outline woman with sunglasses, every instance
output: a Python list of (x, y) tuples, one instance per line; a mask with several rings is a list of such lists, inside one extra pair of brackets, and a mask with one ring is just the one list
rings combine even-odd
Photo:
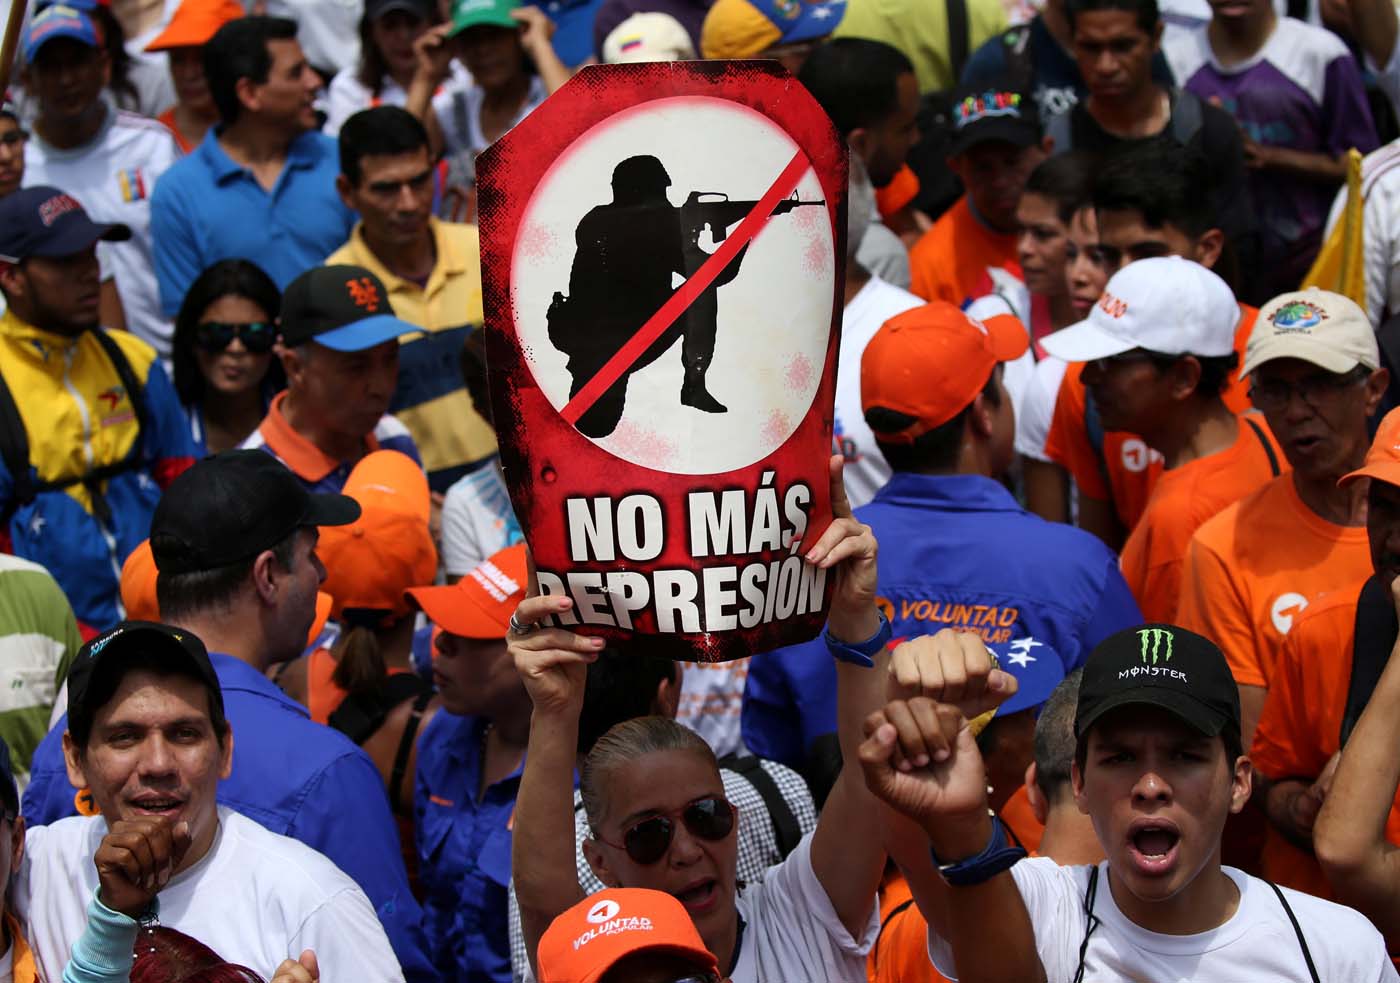
[(172, 348), (174, 385), (188, 416), (196, 449), (202, 457), (237, 447), (260, 425), (272, 397), (286, 385), (282, 369), (271, 353), (277, 334), (276, 318), (280, 307), (280, 293), (271, 278), (254, 263), (240, 258), (219, 261), (204, 271), (191, 286), (177, 315)]
[[(885, 861), (879, 805), (864, 786), (857, 756), (863, 718), (882, 704), (889, 625), (875, 605), (876, 543), (868, 527), (853, 519), (841, 482), (841, 457), (831, 460), (833, 521), (805, 558), (833, 574), (834, 586), (827, 628), (828, 646), (837, 659), (839, 736), (847, 764), (827, 800), (816, 830), (756, 884), (737, 882), (736, 812), (727, 799), (713, 752), (699, 737), (667, 718), (640, 718), (614, 726), (586, 757), (579, 786), (593, 836), (583, 847), (594, 872), (609, 887), (660, 889), (680, 900), (725, 976), (735, 983), (852, 982), (865, 980), (865, 958), (879, 926), (873, 902)], [(573, 606), (566, 596), (538, 596), (534, 582), (511, 622), (510, 648), (533, 704), (527, 756), (514, 814), (513, 870), (526, 947), (533, 961), (540, 937), (553, 919), (583, 898), (574, 870), (572, 774), (587, 669), (604, 641), (538, 623)]]

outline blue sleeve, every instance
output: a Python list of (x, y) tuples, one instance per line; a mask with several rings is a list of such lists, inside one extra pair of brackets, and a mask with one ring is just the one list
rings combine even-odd
[(1007, 62), (1004, 41), (999, 33), (980, 45), (965, 64), (961, 78), (961, 85), (965, 87), (996, 87), (1002, 85), (1007, 71)]
[(190, 214), (182, 197), (171, 185), (183, 169), (177, 165), (168, 170), (158, 181), (151, 200), (150, 219), (153, 248), (153, 262), (163, 314), (169, 318), (174, 318), (189, 287), (202, 271), (203, 266), (194, 232), (196, 216)]
[(21, 811), (29, 827), (46, 825), (77, 814), (74, 798), (77, 792), (68, 780), (62, 749), (62, 735), (67, 728), (66, 714), (43, 739), (33, 755), (29, 782), (23, 794)]
[(145, 437), (147, 455), (153, 459), (196, 458), (196, 453), (188, 418), (179, 401), (173, 386), (160, 361), (156, 360), (151, 366), (145, 382), (144, 397), (150, 428)]
[(1326, 127), (1324, 151), (1335, 156), (1354, 148), (1365, 154), (1375, 150), (1379, 143), (1364, 86), (1357, 64), (1348, 53), (1333, 59), (1326, 68), (1324, 93), (1321, 117)]
[(1066, 672), (1083, 664), (1089, 652), (1103, 639), (1125, 628), (1133, 627), (1143, 623), (1143, 618), (1139, 607), (1120, 571), (1116, 557), (1110, 555), (1106, 561), (1106, 570), (1102, 591), (1082, 632), (1079, 657), (1074, 666), (1066, 666)]
[(427, 958), (420, 908), (409, 887), (398, 834), (381, 777), (370, 759), (358, 750), (331, 763), (306, 790), (303, 803), (287, 834), (318, 850), (360, 886), (376, 911), (409, 983), (438, 979)]
[(62, 983), (128, 983), (130, 972), (134, 962), (133, 950), (139, 929), (138, 921), (107, 908), (98, 900), (96, 890), (87, 910), (88, 920), (84, 932), (73, 945), (70, 959), (63, 971)]
[(777, 761), (801, 772), (807, 767), (808, 752), (814, 739), (836, 731), (836, 682), (834, 664), (823, 640), (819, 637), (809, 642), (757, 655), (751, 661), (744, 691), (741, 720), (741, 733), (745, 745), (758, 757)]

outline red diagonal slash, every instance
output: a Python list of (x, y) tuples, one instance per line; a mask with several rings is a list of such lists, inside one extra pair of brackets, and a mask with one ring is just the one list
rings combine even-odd
[(563, 408), (560, 415), (573, 425), (671, 325), (717, 277), (742, 248), (755, 238), (769, 220), (775, 207), (791, 194), (810, 166), (804, 153), (799, 149), (771, 186), (737, 228), (701, 266), (663, 305)]

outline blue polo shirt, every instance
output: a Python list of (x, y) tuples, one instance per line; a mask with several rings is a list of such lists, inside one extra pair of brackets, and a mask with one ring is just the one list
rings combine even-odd
[(285, 165), (271, 192), (264, 189), (249, 170), (234, 162), (219, 144), (215, 127), (210, 130), (193, 152), (171, 166), (160, 178), (151, 197), (151, 222), (154, 244), (154, 264), (164, 314), (174, 318), (190, 285), (205, 268), (225, 258), (245, 258), (258, 264), (282, 289), (301, 272), (319, 265), (349, 237), (355, 218), (334, 189), (339, 169), (337, 141), (315, 130), (302, 133), (289, 146)]
[[(1141, 623), (1141, 613), (1119, 571), (1117, 557), (1095, 536), (1065, 524), (1048, 522), (1022, 508), (1002, 484), (982, 476), (895, 474), (870, 503), (854, 512), (857, 518), (871, 526), (879, 544), (878, 600), (897, 639), (932, 634), (945, 627), (975, 629), (1000, 656), (1041, 648), (1058, 653), (1067, 672), (1081, 665), (1097, 642), (1120, 629)], [(757, 656), (751, 662), (743, 699), (742, 730), (744, 742), (754, 754), (798, 768), (804, 765), (813, 740), (836, 730), (836, 682), (832, 658), (821, 639)]]
[[(232, 775), (218, 785), (218, 802), (250, 818), (271, 831), (294, 838), (321, 852), (359, 884), (376, 910), (409, 982), (438, 980), (427, 961), (421, 909), (409, 890), (398, 834), (382, 779), (369, 757), (343, 734), (311, 721), (306, 711), (254, 668), (227, 654), (209, 653), (223, 692), (226, 715), (234, 736)], [(75, 814), (75, 789), (67, 780), (61, 740), (67, 725), (66, 715), (35, 751), (30, 783), (24, 793), (22, 811), (29, 826), (45, 825)]]
[(488, 722), (482, 718), (455, 715), (440, 710), (425, 729), (418, 747), (414, 808), (420, 883), (424, 898), (424, 923), (439, 978), (464, 983), (510, 983), (512, 976), (509, 941), (508, 894), (511, 873), (512, 819), (523, 766), (479, 794)]

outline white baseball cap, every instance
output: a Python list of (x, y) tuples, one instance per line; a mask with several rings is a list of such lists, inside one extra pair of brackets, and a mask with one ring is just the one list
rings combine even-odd
[(1379, 366), (1379, 352), (1374, 330), (1364, 311), (1348, 297), (1314, 287), (1281, 295), (1267, 302), (1260, 310), (1249, 339), (1240, 375), (1242, 379), (1266, 362), (1284, 358), (1294, 358), (1311, 363), (1333, 373), (1346, 373), (1360, 365), (1372, 370)]
[(1174, 256), (1147, 258), (1130, 264), (1113, 276), (1087, 319), (1043, 338), (1042, 346), (1052, 355), (1070, 362), (1084, 362), (1118, 355), (1138, 348), (1165, 355), (1194, 355), (1200, 357), (1221, 357), (1231, 355), (1241, 310), (1230, 288), (1217, 274), (1192, 261)]
[(602, 59), (605, 64), (689, 60), (696, 58), (693, 42), (684, 28), (674, 16), (661, 12), (650, 11), (631, 14), (607, 35), (602, 47)]

